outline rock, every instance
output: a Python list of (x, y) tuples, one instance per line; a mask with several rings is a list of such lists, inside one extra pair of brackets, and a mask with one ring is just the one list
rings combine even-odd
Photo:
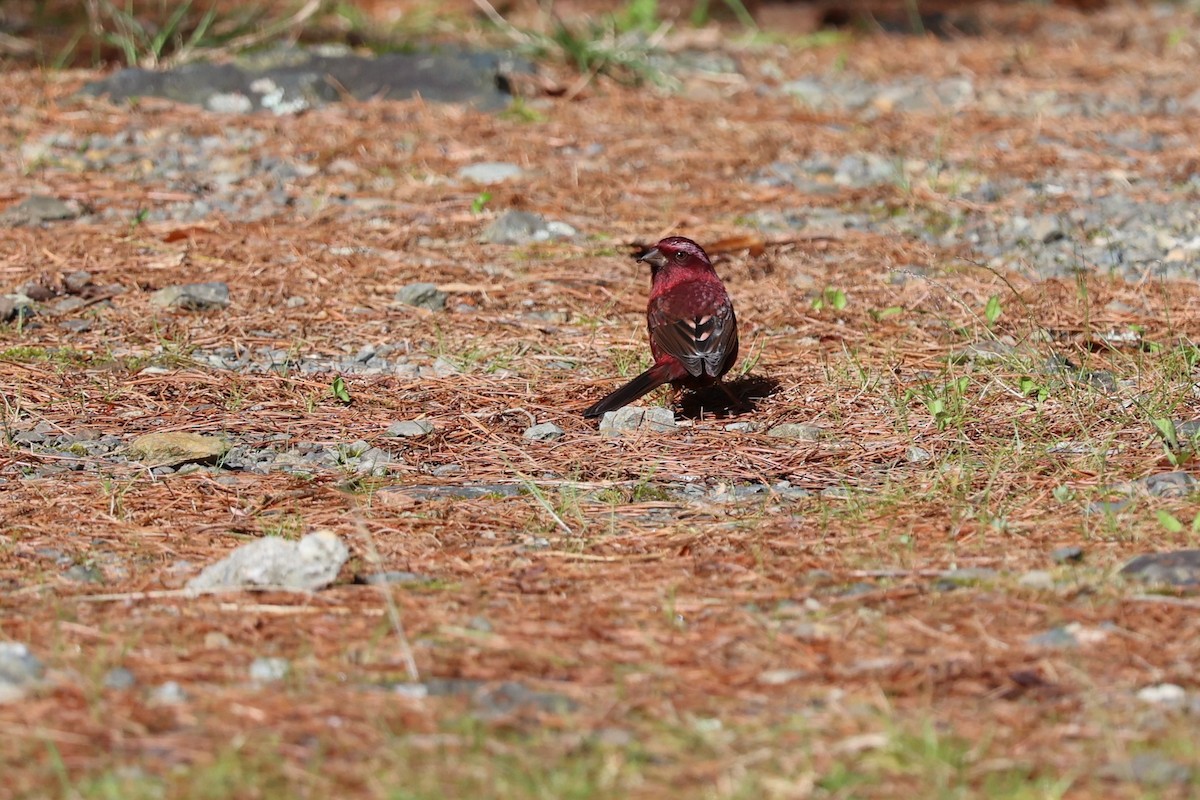
[(74, 219), (79, 216), (78, 207), (53, 197), (41, 195), (32, 195), (23, 201), (0, 214), (0, 226), (9, 227), (17, 227), (40, 224), (46, 222)]
[(905, 460), (910, 463), (917, 464), (925, 463), (931, 460), (932, 456), (928, 451), (923, 448), (916, 446), (911, 446), (907, 448), (905, 455)]
[(1045, 632), (1031, 636), (1028, 641), (1031, 646), (1050, 649), (1066, 649), (1078, 647), (1080, 643), (1069, 626), (1058, 626)]
[(619, 435), (624, 431), (635, 431), (641, 426), (648, 409), (638, 406), (626, 406), (614, 411), (605, 412), (599, 424), (599, 432)]
[(546, 422), (527, 428), (523, 433), (523, 437), (532, 441), (551, 441), (562, 437), (565, 433), (565, 431), (553, 423)]
[(242, 58), (238, 64), (192, 63), (168, 70), (125, 69), (84, 87), (84, 94), (107, 95), (114, 101), (155, 96), (229, 112), (267, 110), (276, 114), (291, 114), (337, 102), (347, 95), (359, 100), (406, 99), (418, 95), (426, 102), (471, 104), (484, 109), (501, 109), (509, 102), (506, 74), (531, 72), (533, 66), (506, 53), (441, 48), (436, 52), (403, 52), (369, 57), (339, 54), (331, 55), (281, 46)]
[(1200, 550), (1191, 549), (1170, 552), (1145, 554), (1137, 556), (1124, 565), (1118, 573), (1124, 577), (1151, 584), (1162, 584), (1181, 587), (1200, 587)]
[(797, 423), (783, 423), (773, 427), (767, 431), (767, 436), (804, 441), (817, 441), (823, 436), (824, 431), (821, 427)]
[(1082, 547), (1075, 545), (1069, 545), (1056, 548), (1051, 552), (1050, 556), (1053, 561), (1058, 564), (1075, 563), (1082, 561), (1084, 554)]
[(44, 676), (46, 670), (39, 659), (31, 653), (27, 645), (18, 642), (0, 641), (0, 703), (11, 702), (21, 698), (25, 693), (39, 684)]
[(408, 284), (397, 291), (394, 297), (395, 301), (407, 305), (427, 309), (431, 311), (440, 311), (445, 308), (448, 294), (438, 289), (437, 284), (422, 282)]
[(453, 376), (461, 373), (460, 367), (444, 356), (438, 356), (432, 365), (432, 371), (435, 376), (441, 378)]
[(65, 275), (63, 279), (63, 286), (67, 293), (75, 295), (83, 293), (85, 289), (92, 285), (93, 277), (91, 273), (84, 270), (76, 270)]
[(291, 667), (289, 660), (285, 658), (273, 657), (258, 657), (252, 662), (249, 669), (249, 675), (251, 680), (258, 683), (269, 683), (281, 681), (289, 674)]
[(1173, 498), (1186, 497), (1196, 491), (1196, 479), (1190, 474), (1181, 470), (1143, 477), (1134, 484), (1153, 497)]
[(1043, 570), (1031, 570), (1022, 575), (1018, 581), (1018, 585), (1024, 588), (1039, 590), (1048, 590), (1054, 588), (1054, 579), (1050, 572)]
[(71, 581), (83, 583), (103, 583), (104, 579), (102, 571), (97, 567), (93, 565), (77, 564), (66, 570), (63, 574), (64, 578)]
[(168, 286), (158, 290), (152, 294), (150, 300), (151, 304), (165, 308), (179, 308), (184, 310), (195, 311), (224, 308), (230, 305), (230, 296), (228, 286), (222, 282), (207, 282), (183, 285)]
[(482, 162), (461, 167), (456, 174), (459, 179), (482, 184), (490, 184), (499, 183), (509, 179), (521, 176), (524, 172), (518, 165), (507, 162)]
[(1167, 683), (1143, 687), (1136, 694), (1137, 700), (1150, 704), (1177, 707), (1183, 706), (1187, 698), (1187, 691), (1179, 685)]
[(944, 571), (938, 578), (934, 586), (935, 590), (944, 591), (956, 588), (995, 581), (998, 577), (998, 573), (995, 569), (983, 568), (961, 568)]
[(129, 444), (127, 451), (131, 457), (148, 463), (151, 467), (172, 466), (192, 462), (213, 462), (230, 450), (230, 444), (221, 438), (185, 432), (159, 432), (142, 435)]
[(184, 702), (188, 699), (188, 695), (177, 681), (167, 681), (154, 689), (151, 693), (149, 699), (150, 703), (156, 705), (176, 705)]
[(660, 432), (675, 430), (677, 426), (674, 413), (670, 409), (663, 407), (653, 407), (646, 409), (639, 427), (650, 430)]
[(342, 540), (330, 531), (318, 531), (304, 536), (298, 543), (275, 537), (265, 537), (238, 547), (224, 559), (207, 567), (187, 584), (188, 588), (195, 591), (219, 589), (271, 589), (276, 588), (301, 591), (312, 591), (322, 588), (332, 582), (349, 556), (349, 549)]
[(759, 423), (748, 421), (740, 421), (738, 422), (729, 423), (724, 426), (724, 430), (728, 432), (741, 433), (753, 433), (758, 431), (761, 427)]
[(1014, 348), (1005, 342), (994, 340), (984, 340), (979, 342), (973, 343), (952, 352), (948, 358), (951, 364), (977, 363), (998, 363), (1013, 355)]
[(568, 239), (574, 237), (577, 232), (573, 227), (560, 222), (548, 222), (539, 214), (510, 209), (489, 225), (480, 236), (482, 242), (495, 244), (522, 245), (559, 239)]
[(409, 420), (407, 421), (398, 421), (389, 426), (385, 433), (385, 436), (401, 438), (418, 438), (434, 432), (434, 425), (426, 420)]
[(1128, 760), (1107, 765), (1100, 770), (1101, 777), (1123, 781), (1128, 781), (1147, 786), (1161, 786), (1190, 783), (1194, 772), (1190, 766), (1176, 761), (1159, 752), (1152, 751), (1137, 754)]
[(115, 667), (106, 672), (103, 679), (103, 684), (105, 688), (115, 690), (124, 690), (132, 688), (136, 683), (135, 677), (131, 671), (124, 667)]
[(406, 571), (386, 571), (378, 573), (373, 573), (356, 577), (356, 583), (371, 585), (383, 585), (426, 584), (433, 583), (436, 579), (428, 576)]
[(1043, 244), (1049, 244), (1066, 238), (1066, 233), (1063, 229), (1060, 219), (1057, 215), (1042, 215), (1031, 221), (1029, 229), (1030, 236), (1036, 241)]
[(0, 322), (23, 321), (36, 315), (36, 311), (32, 299), (25, 294), (14, 294), (0, 295)]

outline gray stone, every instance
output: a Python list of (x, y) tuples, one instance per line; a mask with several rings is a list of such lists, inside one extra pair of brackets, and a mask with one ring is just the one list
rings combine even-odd
[(1082, 561), (1084, 556), (1084, 551), (1082, 547), (1075, 545), (1069, 545), (1056, 548), (1051, 552), (1050, 556), (1053, 561), (1058, 564), (1075, 563)]
[(918, 464), (925, 463), (931, 460), (932, 456), (927, 450), (917, 446), (911, 446), (906, 449), (905, 458), (909, 463)]
[(17, 642), (0, 642), (0, 703), (11, 702), (21, 698), (30, 689), (38, 685), (44, 677), (45, 669), (39, 659), (31, 653), (27, 645)]
[(460, 367), (444, 356), (439, 356), (434, 362), (432, 366), (432, 371), (435, 376), (443, 378), (453, 376), (461, 373)]
[(108, 95), (114, 102), (152, 95), (229, 112), (264, 109), (276, 114), (289, 114), (339, 101), (345, 94), (359, 100), (406, 99), (419, 94), (425, 102), (466, 103), (486, 109), (502, 109), (509, 101), (504, 75), (532, 71), (530, 64), (500, 52), (468, 52), (445, 47), (434, 52), (393, 53), (372, 57), (344, 54), (326, 54), (279, 47), (264, 57), (260, 54), (239, 64), (194, 63), (163, 71), (125, 69), (84, 87), (84, 94)]
[(1182, 707), (1187, 699), (1187, 693), (1185, 689), (1177, 684), (1164, 683), (1144, 687), (1137, 692), (1135, 696), (1141, 701), (1149, 704), (1174, 707)]
[(73, 219), (79, 216), (78, 207), (53, 197), (41, 195), (32, 195), (23, 201), (0, 214), (0, 226), (15, 227), (41, 224), (47, 222)]
[(428, 576), (406, 571), (386, 571), (362, 576), (356, 581), (367, 585), (413, 584), (427, 584), (433, 582), (437, 579)]
[(641, 423), (639, 427), (658, 432), (674, 431), (677, 427), (674, 414), (670, 409), (663, 407), (650, 407), (644, 412)]
[(612, 433), (619, 434), (624, 431), (634, 431), (640, 426), (647, 410), (643, 407), (637, 406), (626, 406), (614, 411), (605, 412), (599, 424), (599, 431), (603, 433)]
[(818, 426), (796, 423), (783, 423), (773, 427), (767, 431), (767, 436), (803, 441), (818, 441), (824, 434), (824, 430)]
[(1031, 646), (1050, 649), (1068, 649), (1078, 647), (1080, 643), (1073, 630), (1067, 626), (1058, 626), (1050, 630), (1030, 637), (1028, 641)]
[(1132, 782), (1146, 786), (1165, 786), (1173, 784), (1186, 784), (1191, 782), (1194, 770), (1188, 765), (1174, 760), (1160, 752), (1151, 751), (1137, 754), (1128, 760), (1107, 765), (1100, 770), (1101, 777)]
[(1042, 215), (1033, 220), (1030, 224), (1029, 232), (1032, 238), (1036, 241), (1043, 244), (1049, 244), (1065, 238), (1066, 234), (1057, 215)]
[(564, 435), (565, 431), (553, 423), (548, 422), (532, 426), (526, 429), (523, 433), (524, 438), (534, 441), (551, 441), (560, 438)]
[(103, 684), (105, 688), (113, 690), (124, 690), (132, 688), (136, 683), (135, 677), (131, 671), (124, 667), (115, 667), (106, 672), (103, 679)]
[(224, 559), (207, 567), (187, 584), (188, 588), (195, 591), (230, 589), (267, 589), (276, 588), (304, 591), (312, 591), (322, 588), (332, 582), (349, 556), (349, 550), (339, 537), (328, 531), (318, 531), (304, 536), (298, 543), (275, 537), (265, 537), (238, 547)]
[(758, 431), (762, 427), (759, 423), (748, 421), (740, 421), (738, 422), (729, 423), (724, 426), (724, 430), (728, 432), (739, 433), (753, 433)]
[(104, 579), (102, 571), (97, 567), (93, 565), (78, 564), (69, 568), (63, 573), (63, 577), (71, 581), (83, 583), (103, 583)]
[(1196, 480), (1191, 474), (1181, 471), (1175, 471), (1154, 475), (1150, 475), (1138, 480), (1135, 484), (1150, 495), (1155, 497), (1172, 498), (1187, 497), (1196, 491)]
[(160, 705), (177, 705), (185, 702), (188, 698), (187, 694), (179, 683), (175, 681), (168, 681), (154, 688), (150, 695), (149, 699), (151, 704)]
[(427, 309), (431, 311), (440, 311), (445, 308), (448, 294), (438, 289), (436, 284), (423, 282), (408, 284), (397, 291), (394, 298), (397, 302), (407, 305)]
[(449, 463), (438, 466), (432, 469), (431, 474), (435, 477), (447, 477), (461, 474), (465, 471), (461, 465), (454, 463)]
[(482, 184), (490, 184), (499, 183), (509, 179), (521, 176), (523, 172), (518, 165), (506, 162), (482, 162), (461, 167), (456, 174), (459, 179)]
[(152, 294), (150, 300), (151, 304), (165, 308), (179, 308), (184, 310), (195, 311), (224, 308), (230, 305), (230, 295), (228, 286), (222, 282), (207, 282), (183, 285), (168, 286), (158, 290)]
[(495, 244), (522, 245), (559, 239), (569, 239), (576, 235), (575, 229), (565, 223), (557, 222), (547, 222), (540, 214), (510, 209), (490, 224), (480, 236), (482, 242)]
[(1054, 579), (1050, 572), (1043, 570), (1031, 570), (1022, 575), (1018, 580), (1018, 585), (1027, 589), (1046, 590), (1054, 588)]
[(277, 657), (258, 657), (250, 664), (249, 675), (251, 680), (258, 683), (269, 683), (281, 681), (290, 673), (291, 665), (288, 659)]
[(1151, 584), (1166, 585), (1191, 588), (1200, 587), (1200, 550), (1190, 549), (1170, 552), (1145, 554), (1137, 556), (1125, 564), (1118, 573), (1124, 577)]
[(0, 295), (0, 322), (23, 321), (37, 314), (32, 299), (22, 294)]
[(421, 437), (433, 432), (434, 428), (433, 424), (425, 420), (409, 420), (405, 421), (398, 421), (389, 426), (385, 433), (385, 436), (401, 438), (416, 438)]

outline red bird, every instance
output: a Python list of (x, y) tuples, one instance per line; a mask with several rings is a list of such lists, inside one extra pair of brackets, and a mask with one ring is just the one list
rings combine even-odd
[(649, 369), (596, 403), (584, 412), (585, 417), (596, 417), (629, 404), (663, 384), (670, 383), (676, 389), (701, 387), (715, 384), (735, 363), (738, 352), (737, 323), (731, 299), (703, 249), (695, 241), (682, 237), (668, 237), (636, 259), (651, 266), (651, 289), (647, 311), (649, 337), (654, 363)]

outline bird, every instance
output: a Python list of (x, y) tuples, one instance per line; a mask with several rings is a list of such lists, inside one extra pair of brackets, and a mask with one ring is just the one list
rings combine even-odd
[(738, 336), (735, 312), (727, 290), (715, 271), (708, 256), (699, 244), (687, 237), (674, 236), (663, 239), (636, 259), (650, 266), (651, 287), (647, 309), (649, 340), (654, 363), (650, 368), (586, 409), (584, 417), (592, 418), (627, 405), (660, 386), (669, 383), (676, 389), (693, 389), (717, 384), (735, 363), (738, 355)]

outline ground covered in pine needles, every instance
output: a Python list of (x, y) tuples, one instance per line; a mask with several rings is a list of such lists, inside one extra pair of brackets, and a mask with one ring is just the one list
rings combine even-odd
[[(1190, 797), (1199, 783), (1196, 573), (1183, 552), (1169, 586), (1118, 573), (1136, 556), (1189, 549), (1200, 523), (1190, 465), (1197, 399), (1200, 148), (1196, 12), (1185, 5), (1118, 5), (1098, 10), (1022, 5), (980, 6), (973, 30), (941, 36), (864, 29), (802, 37), (673, 27), (659, 36), (663, 84), (626, 85), (623, 73), (583, 73), (550, 57), (507, 113), (412, 101), (347, 102), (291, 116), (225, 115), (154, 99), (116, 105), (75, 93), (99, 72), (5, 68), (0, 197), (11, 213), (33, 193), (65, 202), (66, 220), (8, 220), (0, 253), (0, 290), (36, 296), (33, 316), (15, 309), (0, 332), (5, 440), (0, 455), (0, 662), (0, 753), (9, 797), (898, 797)], [(730, 378), (750, 407), (723, 410), (719, 398), (684, 398), (674, 429), (601, 432), (580, 410), (646, 365), (644, 268), (630, 257), (665, 234), (687, 235), (707, 246), (736, 303), (743, 356)], [(343, 538), (352, 556), (332, 586), (312, 593), (187, 593), (186, 580), (248, 540), (325, 529)], [(137, 436), (166, 430), (221, 437), (245, 458), (158, 469), (128, 454)], [(512, 209), (567, 224), (576, 235), (511, 245), (480, 238)], [(229, 305), (193, 310), (154, 305), (156, 289), (223, 281)], [(448, 299), (430, 311), (395, 299), (412, 282), (434, 282)], [(506, 46), (537, 14), (507, 32), (469, 21), (459, 35)], [(460, 170), (495, 161), (516, 167), (507, 180), (482, 184)], [(390, 425), (426, 420), (423, 436), (389, 436)], [(524, 434), (541, 422), (562, 430), (543, 442)]]

